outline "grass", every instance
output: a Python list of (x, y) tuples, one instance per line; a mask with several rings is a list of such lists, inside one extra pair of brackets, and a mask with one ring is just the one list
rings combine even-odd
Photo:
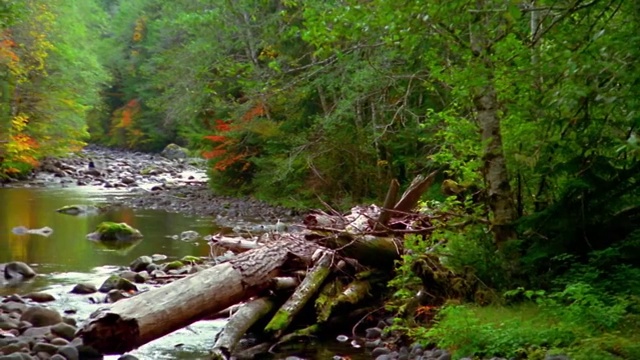
[[(419, 337), (442, 348), (450, 349), (456, 358), (467, 356), (485, 357), (498, 356), (524, 359), (543, 360), (548, 353), (569, 355), (573, 360), (608, 359), (640, 359), (640, 322), (637, 315), (627, 312), (621, 314), (612, 306), (597, 303), (594, 309), (584, 308), (582, 303), (579, 310), (571, 304), (552, 301), (540, 303), (530, 302), (507, 306), (492, 305), (483, 307), (474, 305), (446, 305), (438, 316), (438, 320), (432, 328), (423, 330)], [(601, 323), (594, 321), (581, 310), (590, 310), (599, 315), (612, 317), (616, 321)]]

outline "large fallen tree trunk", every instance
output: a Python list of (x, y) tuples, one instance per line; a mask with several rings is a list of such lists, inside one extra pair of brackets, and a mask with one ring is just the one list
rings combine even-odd
[(221, 264), (161, 287), (115, 303), (108, 309), (104, 310), (84, 325), (79, 334), (83, 339), (84, 343), (105, 354), (121, 354), (136, 348), (159, 337), (163, 336), (237, 303), (248, 299), (268, 287), (282, 265), (293, 255), (310, 264), (313, 253), (322, 247), (309, 242), (302, 241), (294, 237), (283, 236), (280, 240), (242, 254), (226, 263)]

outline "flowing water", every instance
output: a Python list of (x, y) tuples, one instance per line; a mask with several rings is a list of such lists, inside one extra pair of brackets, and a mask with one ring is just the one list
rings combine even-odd
[[(80, 320), (85, 319), (101, 305), (92, 304), (91, 297), (100, 298), (96, 295), (77, 295), (68, 293), (76, 283), (92, 283), (98, 286), (111, 274), (120, 267), (125, 267), (138, 257), (144, 255), (161, 254), (178, 259), (186, 255), (205, 256), (209, 255), (209, 245), (202, 239), (191, 242), (172, 239), (171, 235), (179, 235), (182, 231), (194, 230), (203, 235), (216, 233), (219, 229), (212, 218), (191, 217), (161, 211), (137, 210), (118, 208), (93, 216), (74, 216), (58, 213), (54, 210), (66, 205), (99, 205), (107, 203), (107, 197), (118, 196), (132, 196), (122, 192), (110, 192), (102, 188), (82, 187), (64, 188), (0, 188), (0, 262), (21, 261), (31, 265), (39, 275), (31, 281), (15, 285), (0, 284), (0, 296), (14, 293), (23, 294), (34, 291), (44, 291), (54, 295), (56, 300), (51, 306), (61, 311), (74, 311), (72, 316)], [(143, 360), (160, 359), (208, 359), (208, 348), (214, 344), (214, 336), (224, 325), (224, 320), (198, 322), (145, 345), (131, 353)], [(126, 222), (143, 233), (144, 239), (128, 248), (106, 249), (85, 238), (87, 234), (94, 231), (97, 225), (103, 221)], [(331, 359), (333, 355), (351, 353), (350, 359), (366, 359), (361, 350), (355, 350), (332, 342), (319, 344), (314, 344), (305, 349), (298, 348), (289, 352), (310, 359)], [(47, 237), (35, 234), (16, 235), (13, 230), (20, 226), (32, 229), (46, 227), (53, 229), (53, 233)]]

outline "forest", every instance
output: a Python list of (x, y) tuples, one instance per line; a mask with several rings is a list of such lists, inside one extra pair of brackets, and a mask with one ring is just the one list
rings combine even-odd
[[(541, 359), (555, 353), (578, 359), (640, 359), (640, 146), (636, 128), (640, 122), (640, 2), (620, 0), (434, 0), (430, 1), (320, 0), (2, 0), (0, 6), (0, 180), (24, 178), (46, 157), (65, 155), (88, 144), (155, 153), (174, 142), (207, 159), (211, 190), (221, 195), (248, 196), (299, 209), (329, 205), (338, 209), (382, 200), (393, 178), (405, 188), (416, 175), (438, 171), (437, 180), (420, 201), (421, 211), (444, 215), (429, 237), (406, 236), (403, 259), (397, 263), (387, 309), (398, 317), (393, 327), (415, 340), (453, 350), (456, 357), (472, 355)], [(471, 298), (449, 297), (435, 307), (415, 305), (425, 253), (436, 254), (451, 272), (478, 280), (486, 290)]]

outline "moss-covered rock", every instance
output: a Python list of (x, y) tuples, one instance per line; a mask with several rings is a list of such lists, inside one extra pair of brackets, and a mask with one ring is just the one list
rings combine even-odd
[(88, 239), (99, 241), (134, 241), (143, 237), (139, 230), (138, 230), (125, 223), (103, 222), (97, 226), (96, 231), (87, 235)]
[(91, 205), (68, 205), (60, 208), (55, 211), (57, 212), (70, 215), (88, 215), (97, 214), (101, 212), (101, 208)]
[(185, 264), (181, 261), (177, 260), (167, 263), (163, 264), (162, 269), (163, 271), (176, 270), (182, 268), (184, 265)]
[(180, 261), (186, 264), (188, 263), (193, 264), (198, 264), (203, 263), (203, 259), (202, 258), (190, 255), (185, 255)]
[(188, 149), (178, 146), (180, 145), (175, 144), (171, 144), (167, 145), (161, 153), (160, 155), (170, 160), (185, 159), (189, 156), (189, 152)]

